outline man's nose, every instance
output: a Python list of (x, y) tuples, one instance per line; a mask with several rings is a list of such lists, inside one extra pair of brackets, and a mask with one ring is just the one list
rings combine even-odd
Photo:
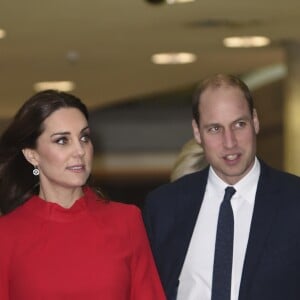
[(236, 146), (237, 141), (236, 138), (234, 131), (230, 129), (226, 130), (225, 129), (223, 136), (223, 143), (226, 148), (234, 148), (232, 147)]

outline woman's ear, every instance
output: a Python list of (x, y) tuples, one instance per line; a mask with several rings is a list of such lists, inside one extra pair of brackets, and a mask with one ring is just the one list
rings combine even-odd
[(28, 162), (34, 166), (37, 166), (38, 164), (36, 151), (33, 149), (28, 148), (24, 148), (23, 150), (22, 148), (22, 152), (25, 158)]

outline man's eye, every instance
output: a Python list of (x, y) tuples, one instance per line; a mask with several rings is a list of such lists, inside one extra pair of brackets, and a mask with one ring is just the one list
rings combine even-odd
[(211, 127), (207, 130), (211, 133), (215, 133), (219, 131), (220, 129), (220, 127), (218, 126), (214, 126), (212, 127)]
[(236, 123), (236, 127), (238, 128), (242, 128), (246, 126), (246, 122), (244, 121), (239, 121)]

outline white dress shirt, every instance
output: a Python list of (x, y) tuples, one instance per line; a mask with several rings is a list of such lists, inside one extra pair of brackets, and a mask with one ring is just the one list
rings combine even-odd
[[(210, 167), (206, 189), (203, 201), (198, 216), (192, 236), (187, 253), (179, 279), (179, 284), (177, 300), (211, 300), (211, 295), (212, 278), (216, 233), (218, 219), (219, 208), (224, 196), (225, 189), (228, 185), (216, 175), (212, 167)], [(231, 300), (238, 300), (239, 290), (245, 255), (248, 241), (257, 185), (260, 172), (260, 165), (256, 157), (255, 162), (253, 167), (247, 175), (234, 185), (236, 191), (231, 200), (234, 217), (234, 235), (233, 258), (231, 290)]]

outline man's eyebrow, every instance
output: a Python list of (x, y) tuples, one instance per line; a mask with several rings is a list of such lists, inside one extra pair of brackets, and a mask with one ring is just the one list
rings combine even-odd
[(206, 124), (202, 127), (206, 128), (220, 126), (222, 126), (218, 123), (208, 123), (210, 124)]

